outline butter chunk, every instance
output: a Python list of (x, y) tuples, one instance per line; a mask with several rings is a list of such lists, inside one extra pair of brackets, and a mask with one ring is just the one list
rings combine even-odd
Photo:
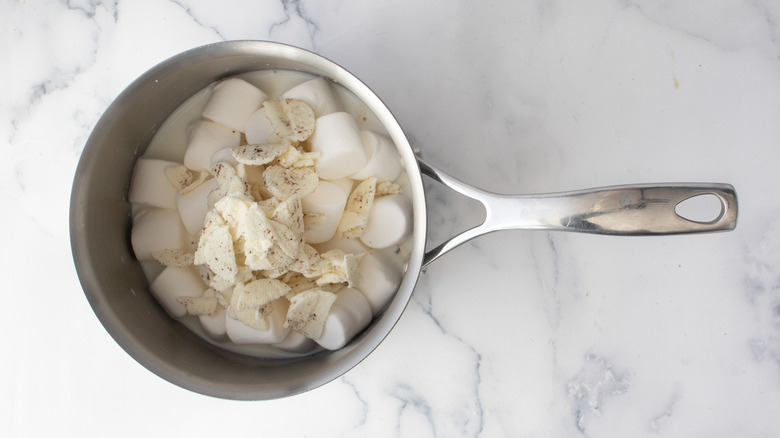
[[(267, 218), (264, 212), (258, 203), (253, 203), (249, 208), (244, 216), (244, 232), (247, 240), (244, 246), (248, 264), (250, 256), (254, 261), (258, 257), (263, 258), (263, 253), (271, 250), (274, 245), (278, 246), (281, 251), (289, 257), (295, 257), (298, 253), (300, 246), (303, 242), (302, 233), (297, 233), (281, 222)], [(282, 269), (275, 266), (271, 266), (270, 269)], [(256, 269), (263, 269), (256, 266), (249, 265)]]
[(274, 196), (267, 191), (263, 178), (263, 173), (265, 169), (265, 166), (246, 165), (240, 164), (236, 166), (237, 174), (245, 181), (250, 188), (250, 193), (253, 199), (258, 200), (270, 198)]
[(173, 166), (164, 169), (165, 176), (177, 192), (179, 192), (186, 187), (192, 182), (193, 176), (189, 169), (183, 165)]
[(291, 298), (287, 314), (286, 325), (292, 330), (312, 339), (319, 339), (322, 335), (327, 318), (331, 307), (336, 299), (336, 295), (318, 288), (316, 289), (311, 289), (298, 293)]
[(292, 258), (296, 257), (303, 242), (303, 234), (297, 234), (285, 225), (272, 219), (270, 222), (273, 232), (274, 240), (280, 249), (288, 256)]
[(311, 167), (292, 168), (288, 169), (278, 165), (267, 167), (264, 172), (263, 176), (266, 187), (276, 198), (282, 201), (292, 196), (297, 195), (302, 198), (313, 192), (319, 184), (319, 178), (315, 170)]
[(267, 217), (272, 217), (276, 209), (280, 204), (279, 200), (271, 195), (271, 197), (267, 199), (261, 201), (257, 201), (258, 206), (263, 210)]
[(401, 194), (401, 189), (399, 185), (390, 181), (382, 181), (377, 183), (376, 190), (375, 198), (391, 195), (397, 194)]
[(261, 271), (264, 276), (271, 278), (277, 278), (287, 273), (294, 261), (294, 259), (283, 252), (277, 245), (271, 247), (266, 254), (266, 259), (271, 267)]
[(274, 128), (274, 132), (269, 139), (276, 138), (287, 138), (292, 134), (292, 130), (290, 128), (289, 123), (283, 109), (280, 101), (272, 101), (271, 100), (263, 102), (263, 107), (266, 111), (267, 116)]
[(309, 229), (316, 226), (321, 224), (327, 221), (327, 217), (321, 213), (306, 213), (303, 218), (304, 222), (304, 228)]
[[(245, 216), (244, 229), (246, 240), (244, 245), (245, 263), (252, 269), (267, 272), (274, 277), (278, 277), (287, 271), (293, 260), (287, 253), (296, 254), (301, 243), (291, 231), (280, 223), (267, 218), (264, 212), (257, 203), (253, 203), (249, 208)], [(285, 245), (283, 249), (280, 245)]]
[(322, 258), (316, 249), (310, 245), (304, 243), (289, 268), (292, 271), (299, 273), (308, 278), (312, 278), (320, 275), (320, 266), (322, 262)]
[(268, 330), (270, 326), (265, 317), (270, 313), (271, 307), (267, 305), (256, 308), (252, 308), (238, 309), (238, 300), (243, 295), (245, 286), (243, 283), (237, 283), (231, 295), (231, 301), (228, 310), (228, 316), (243, 323), (246, 326), (260, 330)]
[(284, 99), (280, 101), (267, 101), (263, 103), (267, 115), (275, 130), (275, 134), (282, 138), (288, 138), (293, 141), (299, 142), (304, 141), (310, 137), (314, 130), (315, 124), (315, 116), (311, 107), (302, 101), (294, 99)]
[(353, 190), (348, 199), (345, 210), (339, 223), (337, 231), (341, 233), (344, 237), (353, 238), (360, 237), (365, 229), (368, 217), (376, 192), (376, 177), (370, 177), (363, 181)]
[(234, 288), (232, 287), (222, 291), (215, 290), (213, 295), (217, 298), (219, 305), (223, 308), (229, 307), (231, 301)]
[(271, 216), (271, 219), (283, 224), (293, 232), (299, 235), (303, 235), (304, 231), (304, 223), (302, 202), (300, 196), (292, 196), (278, 205), (274, 210)]
[(321, 262), (319, 267), (320, 277), (316, 281), (318, 285), (334, 284), (347, 282), (350, 287), (353, 287), (360, 282), (360, 272), (358, 266), (363, 254), (358, 255), (344, 252), (338, 249), (334, 249), (321, 254)]
[(222, 218), (229, 227), (234, 240), (236, 240), (243, 236), (245, 231), (245, 217), (252, 203), (251, 199), (239, 193), (235, 193), (224, 197), (215, 203), (214, 209), (219, 212)]
[(253, 203), (246, 212), (243, 225), (246, 241), (244, 245), (245, 262), (251, 269), (256, 270), (270, 269), (271, 265), (267, 258), (267, 254), (274, 244), (273, 236), (274, 232), (265, 213), (257, 203)]
[(225, 162), (218, 162), (211, 167), (211, 171), (217, 180), (219, 187), (218, 196), (219, 198), (236, 193), (244, 195), (249, 195), (249, 189), (248, 185), (238, 174), (236, 168)]
[(236, 283), (248, 281), (254, 277), (251, 269), (245, 266), (239, 266), (237, 276), (233, 279), (228, 279), (215, 275), (212, 276), (207, 283), (209, 287), (219, 292), (226, 292), (233, 288)]
[(179, 195), (187, 194), (198, 187), (208, 179), (210, 173), (203, 171), (194, 172), (182, 165), (178, 166), (169, 167), (164, 170), (165, 174), (169, 181), (174, 187)]
[(300, 273), (291, 271), (284, 276), (283, 281), (290, 287), (290, 291), (285, 296), (289, 301), (294, 296), (306, 290), (317, 288), (316, 279), (314, 278), (307, 277)]
[(198, 247), (194, 255), (194, 264), (206, 264), (215, 275), (230, 282), (235, 281), (238, 270), (233, 244), (233, 238), (228, 226), (216, 210), (210, 210), (207, 214), (204, 228), (198, 243)]
[(291, 140), (299, 142), (304, 141), (310, 137), (314, 130), (315, 126), (315, 115), (311, 107), (301, 100), (293, 99), (282, 99), (280, 104), (289, 125), (290, 133), (288, 136)]
[(178, 297), (177, 300), (185, 307), (188, 314), (198, 316), (206, 316), (215, 314), (220, 307), (217, 297), (212, 297), (202, 296), (200, 297)]
[(279, 164), (286, 168), (295, 167), (293, 168), (304, 167), (314, 167), (317, 159), (321, 156), (321, 152), (304, 152), (294, 145), (290, 145), (287, 149), (277, 157)]
[(266, 144), (245, 145), (233, 148), (231, 152), (234, 158), (240, 163), (246, 165), (251, 165), (255, 166), (267, 164), (271, 162), (288, 149), (289, 145), (281, 143), (270, 143)]
[(237, 310), (243, 310), (249, 308), (257, 309), (274, 300), (286, 295), (292, 288), (286, 284), (276, 279), (259, 279), (246, 283), (242, 289), (240, 295), (236, 301)]
[(153, 258), (160, 263), (165, 266), (183, 267), (193, 265), (194, 263), (194, 254), (181, 249), (163, 249), (161, 250), (156, 250), (151, 253)]
[(243, 221), (244, 234), (247, 240), (247, 243), (258, 240), (269, 242), (268, 246), (270, 247), (273, 243), (273, 230), (271, 229), (270, 222), (264, 211), (256, 201), (250, 205), (244, 215), (244, 223)]

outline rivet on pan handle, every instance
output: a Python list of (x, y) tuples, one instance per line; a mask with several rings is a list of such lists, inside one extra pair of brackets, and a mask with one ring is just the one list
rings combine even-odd
[[(635, 236), (681, 234), (727, 231), (733, 230), (736, 226), (738, 209), (736, 192), (732, 185), (719, 183), (675, 183), (624, 185), (546, 194), (526, 195), (501, 195), (484, 191), (464, 183), (436, 169), (418, 157), (418, 163), (423, 174), (462, 194), (480, 202), (486, 210), (485, 222), (453, 237), (426, 253), (423, 264), (425, 266), (447, 252), (475, 237), (495, 231), (513, 229), (569, 231), (608, 235)], [(682, 201), (701, 195), (714, 195), (720, 202), (720, 212), (713, 220), (702, 222), (684, 218), (676, 212), (676, 208)]]

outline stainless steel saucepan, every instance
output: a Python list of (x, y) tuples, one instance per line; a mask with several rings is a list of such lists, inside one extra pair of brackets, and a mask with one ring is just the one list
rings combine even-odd
[[(451, 249), (479, 235), (504, 229), (531, 229), (560, 230), (617, 235), (644, 235), (727, 231), (736, 227), (737, 203), (734, 187), (726, 184), (667, 184), (623, 186), (546, 195), (510, 196), (492, 194), (464, 184), (416, 158), (400, 125), (377, 95), (345, 69), (314, 53), (282, 44), (257, 41), (233, 41), (199, 47), (170, 58), (143, 74), (118, 96), (98, 122), (84, 148), (74, 179), (71, 201), (70, 228), (73, 257), (85, 295), (105, 329), (130, 356), (157, 375), (181, 387), (215, 397), (250, 400), (270, 399), (293, 395), (316, 388), (347, 372), (375, 349), (395, 325), (407, 305), (422, 268)], [(395, 142), (409, 178), (413, 207), (413, 233), (411, 251), (400, 289), (384, 311), (365, 330), (342, 349), (296, 359), (260, 359), (229, 352), (210, 345), (166, 314), (149, 292), (146, 279), (128, 244), (131, 224), (128, 190), (135, 159), (143, 153), (162, 122), (185, 100), (209, 84), (227, 76), (264, 69), (296, 70), (326, 77), (350, 90), (375, 114)], [(426, 253), (426, 208), (422, 174), (482, 203), (486, 211), (485, 222), (456, 236)], [(715, 196), (721, 211), (705, 223), (685, 219), (675, 209), (681, 201), (700, 195)]]

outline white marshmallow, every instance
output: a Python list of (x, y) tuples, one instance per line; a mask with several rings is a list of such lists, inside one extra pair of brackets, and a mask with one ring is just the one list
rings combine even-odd
[[(198, 318), (204, 332), (212, 339), (216, 341), (222, 341), (227, 339), (225, 309), (219, 305), (217, 311), (211, 315), (200, 315)], [(215, 290), (210, 288), (202, 295), (205, 297), (215, 297)]]
[(371, 176), (376, 176), (378, 181), (394, 181), (402, 173), (402, 168), (397, 150), (394, 144), (390, 138), (384, 135), (365, 130), (360, 132), (361, 139), (365, 149), (368, 161), (362, 169), (349, 177), (356, 180), (363, 180)]
[(165, 249), (187, 249), (189, 244), (189, 237), (180, 219), (177, 211), (172, 209), (151, 209), (141, 216), (131, 229), (131, 244), (137, 260), (153, 260), (152, 252)]
[(353, 189), (355, 181), (349, 178), (341, 178), (337, 179), (333, 179), (328, 181), (336, 185), (344, 191), (347, 196), (350, 195)]
[(145, 206), (141, 206), (133, 209), (135, 210), (131, 212), (132, 216), (132, 221), (133, 225), (134, 225), (139, 222), (142, 217), (148, 212), (153, 210), (157, 210), (157, 208), (153, 207)]
[(216, 178), (211, 178), (193, 190), (183, 195), (177, 195), (177, 204), (179, 215), (184, 226), (191, 235), (197, 234), (203, 227), (205, 216), (208, 210), (208, 194), (219, 187)]
[(239, 164), (235, 158), (232, 153), (232, 148), (226, 148), (215, 151), (210, 158), (210, 162), (212, 165), (219, 162), (224, 162), (235, 166)]
[(372, 248), (385, 248), (399, 243), (405, 239), (411, 234), (412, 222), (412, 207), (411, 200), (402, 194), (397, 194), (382, 197), (375, 199), (369, 212), (365, 229), (360, 238), (363, 243)]
[(267, 99), (267, 95), (261, 90), (246, 81), (236, 78), (229, 78), (216, 84), (210, 98), (202, 112), (202, 116), (232, 129), (243, 132), (250, 117), (262, 104)]
[(401, 282), (403, 274), (402, 270), (394, 263), (377, 253), (373, 252), (364, 255), (359, 264), (359, 268), (360, 278), (356, 287), (364, 295), (370, 306), (373, 316), (377, 315), (384, 307), (397, 290)]
[(349, 238), (339, 235), (335, 235), (329, 240), (320, 244), (315, 245), (315, 249), (321, 254), (328, 251), (336, 249), (344, 251), (346, 253), (357, 254), (361, 254), (369, 251), (369, 248), (362, 243), (358, 238)]
[(352, 338), (369, 324), (372, 318), (371, 308), (365, 297), (357, 290), (349, 287), (345, 287), (337, 292), (337, 297), (331, 308), (325, 324), (322, 336), (315, 341), (323, 347), (330, 350), (335, 350), (341, 348), (349, 342)]
[(270, 327), (266, 330), (259, 330), (248, 326), (239, 321), (234, 319), (229, 316), (229, 309), (225, 317), (227, 334), (230, 340), (237, 344), (272, 344), (281, 342), (287, 336), (289, 329), (284, 327), (289, 303), (284, 299), (278, 299), (271, 302), (272, 312), (265, 317)]
[(167, 177), (165, 173), (165, 168), (180, 166), (180, 163), (156, 159), (138, 158), (134, 168), (131, 186), (129, 192), (129, 202), (137, 204), (147, 204), (155, 207), (164, 208), (174, 208), (176, 205), (176, 190)]
[(178, 297), (201, 297), (207, 288), (196, 271), (191, 267), (182, 268), (169, 266), (160, 273), (150, 286), (150, 290), (155, 297), (165, 309), (169, 313), (175, 317), (182, 317), (187, 314), (186, 307), (177, 300)]
[(321, 117), (336, 112), (342, 111), (341, 104), (335, 96), (329, 82), (320, 76), (292, 88), (280, 95), (282, 99), (295, 99), (303, 101), (312, 108), (316, 117)]
[(245, 136), (249, 144), (266, 144), (269, 137), (275, 130), (271, 121), (268, 117), (265, 107), (260, 107), (248, 120), (245, 129)]
[(210, 121), (204, 120), (197, 120), (190, 125), (189, 131), (188, 142), (183, 161), (186, 167), (193, 170), (205, 170), (210, 168), (212, 155), (220, 149), (237, 147), (240, 143), (241, 135), (239, 131), (231, 129)]
[(321, 179), (331, 180), (346, 177), (356, 172), (365, 166), (367, 159), (364, 147), (360, 138), (360, 132), (356, 122), (352, 116), (345, 112), (336, 112), (316, 119), (315, 129), (310, 139), (311, 150), (322, 154), (314, 166)]
[[(383, 263), (386, 263), (392, 266), (397, 272), (404, 272), (406, 264), (402, 255), (406, 249), (400, 248), (409, 242), (409, 240), (405, 240), (397, 245), (393, 245), (383, 249), (373, 249), (372, 253), (381, 259)], [(406, 250), (406, 255), (411, 251)]]
[(310, 227), (305, 230), (305, 239), (307, 243), (313, 244), (325, 242), (332, 238), (336, 231), (347, 201), (347, 196), (343, 190), (336, 185), (326, 181), (321, 181), (315, 191), (302, 199), (302, 206), (304, 214), (316, 213), (324, 215), (324, 220), (316, 225)]
[(273, 346), (286, 351), (301, 353), (309, 352), (317, 347), (317, 343), (313, 340), (297, 332), (290, 330), (286, 337), (280, 342), (272, 345)]

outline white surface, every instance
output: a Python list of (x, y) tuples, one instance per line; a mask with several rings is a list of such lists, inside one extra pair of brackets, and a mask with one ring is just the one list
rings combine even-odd
[[(421, 2), (405, 0), (363, 2), (135, 1), (3, 2), (2, 87), (0, 91), (1, 197), (5, 238), (1, 253), (9, 300), (0, 309), (0, 326), (7, 334), (0, 374), (0, 436), (138, 436), (174, 433), (178, 436), (242, 436), (248, 434), (331, 437), (528, 436), (775, 436), (780, 426), (780, 204), (778, 200), (780, 149), (780, 8), (774, 0), (744, 2), (698, 1)], [(138, 75), (170, 56), (203, 43), (242, 38), (276, 40), (314, 50), (351, 70), (380, 95), (429, 162), (461, 179), (496, 192), (544, 192), (632, 182), (705, 181), (734, 183), (741, 199), (737, 231), (726, 234), (645, 238), (616, 238), (540, 232), (503, 232), (480, 238), (435, 261), (422, 275), (409, 306), (392, 333), (372, 355), (345, 376), (317, 390), (283, 400), (251, 403), (216, 400), (175, 387), (141, 367), (118, 347), (97, 321), (78, 284), (69, 249), (68, 216), (70, 187), (80, 151), (97, 119), (114, 97)], [(430, 183), (431, 239), (436, 243), (463, 226), (471, 205)]]

